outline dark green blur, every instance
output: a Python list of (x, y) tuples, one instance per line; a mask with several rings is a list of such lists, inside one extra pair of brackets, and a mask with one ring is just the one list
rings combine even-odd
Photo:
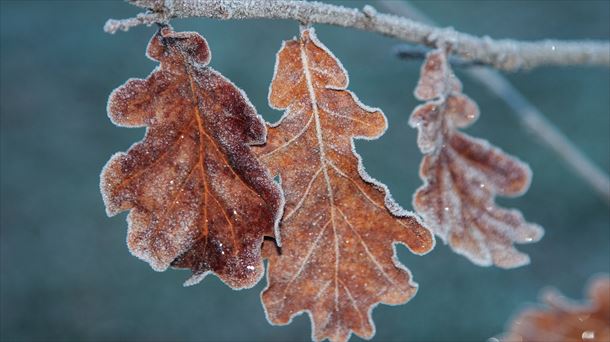
[[(144, 130), (114, 127), (106, 116), (106, 101), (110, 91), (131, 77), (146, 77), (156, 64), (144, 57), (145, 46), (156, 28), (141, 27), (111, 36), (101, 30), (106, 19), (132, 17), (138, 9), (120, 1), (0, 1), (1, 126), (0, 341), (60, 340), (119, 341), (307, 341), (310, 337), (309, 317), (301, 315), (286, 327), (268, 325), (258, 297), (265, 281), (250, 290), (232, 291), (212, 275), (195, 287), (183, 288), (188, 271), (153, 272), (149, 266), (129, 254), (125, 242), (126, 229), (125, 214), (107, 218), (98, 188), (99, 172), (113, 152), (124, 150), (142, 137)], [(503, 331), (506, 320), (526, 303), (536, 301), (540, 289), (552, 284), (571, 297), (581, 298), (583, 285), (592, 274), (610, 270), (610, 223), (608, 206), (552, 154), (523, 129), (504, 103), (459, 71), (467, 94), (478, 102), (482, 113), (480, 120), (467, 132), (482, 137), (531, 164), (535, 176), (530, 190), (524, 197), (499, 200), (501, 204), (521, 209), (527, 218), (544, 226), (547, 233), (540, 243), (517, 247), (531, 255), (532, 265), (513, 270), (477, 267), (439, 242), (436, 249), (425, 256), (414, 256), (403, 247), (398, 248), (399, 259), (411, 270), (421, 289), (411, 302), (400, 307), (378, 306), (373, 313), (377, 329), (375, 341), (482, 341)], [(359, 141), (355, 146), (363, 156), (368, 173), (387, 184), (398, 202), (410, 209), (411, 195), (420, 184), (418, 167), (421, 156), (416, 145), (416, 131), (407, 125), (408, 115), (418, 103), (412, 95), (421, 62), (396, 60), (390, 50), (398, 41), (369, 32), (318, 25), (318, 37), (339, 57), (351, 76), (350, 87), (366, 105), (383, 108), (391, 127), (378, 141)], [(440, 23), (468, 33), (503, 38), (534, 39), (609, 39), (609, 1), (543, 1), (533, 2), (433, 1), (414, 4)], [(509, 79), (592, 159), (608, 172), (610, 161), (610, 70), (587, 67), (545, 67), (508, 75)], [(282, 114), (269, 108), (266, 101), (276, 53), (282, 41), (299, 33), (296, 22), (263, 20), (231, 21), (195, 19), (173, 21), (176, 30), (195, 30), (206, 36), (213, 53), (211, 65), (245, 90), (261, 115), (273, 122)], [(361, 7), (367, 2), (344, 2), (346, 6)]]

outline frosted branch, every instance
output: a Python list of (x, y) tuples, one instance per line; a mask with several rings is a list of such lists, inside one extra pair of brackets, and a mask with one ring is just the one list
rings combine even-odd
[(350, 8), (322, 3), (290, 0), (129, 0), (134, 5), (147, 9), (147, 12), (139, 14), (134, 18), (119, 20), (109, 19), (104, 28), (106, 32), (113, 33), (143, 24), (150, 25), (154, 23), (165, 22), (172, 18), (202, 17), (221, 19), (285, 19), (296, 20), (305, 24), (328, 24), (374, 32), (409, 42), (434, 47), (441, 41), (452, 45), (452, 52), (469, 61), (475, 61), (505, 70), (529, 69), (542, 65), (595, 65), (610, 66), (610, 44), (606, 41), (570, 41), (548, 40), (525, 42), (506, 39), (495, 40), (488, 37), (477, 37), (469, 34), (457, 32), (452, 28), (440, 28), (420, 23), (403, 17), (379, 13), (368, 4), (361, 9)]
[[(393, 51), (398, 58), (406, 60), (424, 60), (427, 54), (434, 49), (419, 45), (400, 44), (393, 47)], [(459, 57), (455, 56), (449, 56), (448, 61), (452, 67), (465, 68), (473, 67), (478, 66), (487, 66), (479, 61), (466, 61)]]

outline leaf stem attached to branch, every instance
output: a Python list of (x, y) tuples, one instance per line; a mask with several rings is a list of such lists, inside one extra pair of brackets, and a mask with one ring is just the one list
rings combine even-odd
[[(535, 106), (498, 71), (488, 68), (468, 68), (465, 72), (506, 103), (529, 133), (535, 136), (539, 142), (547, 147), (597, 193), (606, 203), (610, 203), (610, 177), (598, 166), (591, 160)], [(428, 17), (416, 8), (408, 3), (388, 0), (381, 0), (380, 4), (388, 11), (426, 23), (434, 24), (433, 20)]]

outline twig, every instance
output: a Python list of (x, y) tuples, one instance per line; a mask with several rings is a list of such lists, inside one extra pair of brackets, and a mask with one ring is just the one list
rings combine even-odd
[[(466, 73), (485, 86), (493, 93), (500, 98), (512, 109), (526, 129), (534, 135), (560, 158), (582, 179), (608, 203), (610, 203), (610, 177), (589, 159), (551, 122), (532, 104), (504, 77), (497, 71), (487, 68), (468, 68)], [(388, 10), (403, 16), (427, 23), (434, 24), (432, 20), (411, 5), (406, 2), (401, 2), (385, 0), (381, 0), (380, 4)]]
[(519, 117), (521, 122), (524, 126), (567, 164), (583, 180), (608, 203), (610, 203), (610, 178), (582, 152), (554, 125), (535, 107), (504, 77), (494, 70), (478, 68), (465, 71), (488, 87), (490, 91), (504, 100)]
[(451, 51), (468, 61), (477, 61), (505, 70), (527, 69), (542, 65), (578, 65), (582, 64), (610, 66), (610, 44), (606, 41), (569, 41), (547, 40), (531, 42), (522, 42), (506, 39), (494, 40), (486, 36), (480, 37), (458, 32), (451, 28), (439, 28), (424, 24), (399, 16), (378, 13), (373, 7), (366, 5), (362, 10), (321, 3), (291, 0), (131, 0), (132, 4), (149, 10), (134, 18), (119, 20), (109, 19), (104, 28), (107, 32), (112, 33), (143, 24), (149, 25), (156, 22), (166, 22), (172, 18), (202, 17), (222, 19), (252, 19), (256, 18), (277, 19), (292, 19), (308, 24), (328, 24), (355, 28), (379, 33), (409, 42), (435, 47), (439, 41), (453, 45)]
[[(433, 50), (433, 49), (419, 45), (420, 46), (416, 46), (405, 44), (402, 44), (394, 46), (393, 51), (396, 55), (398, 57), (405, 60), (422, 60), (426, 58), (427, 53)], [(465, 68), (476, 66), (484, 66), (486, 65), (478, 61), (466, 61), (460, 57), (454, 56), (449, 56), (448, 62), (454, 67)]]

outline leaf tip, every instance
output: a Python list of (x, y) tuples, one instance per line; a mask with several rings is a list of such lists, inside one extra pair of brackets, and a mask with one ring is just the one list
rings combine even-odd
[(150, 59), (161, 62), (166, 61), (170, 61), (176, 58), (180, 58), (184, 53), (191, 58), (194, 63), (204, 66), (210, 62), (211, 58), (211, 53), (206, 39), (196, 32), (175, 32), (168, 24), (160, 27), (157, 33), (151, 39), (147, 48), (147, 55)]

